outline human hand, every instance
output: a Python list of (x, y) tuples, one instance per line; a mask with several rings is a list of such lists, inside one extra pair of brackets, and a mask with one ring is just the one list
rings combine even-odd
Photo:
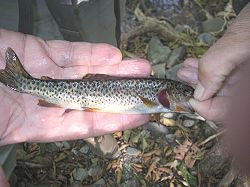
[(184, 63), (184, 67), (178, 72), (178, 75), (181, 79), (190, 83), (196, 87), (194, 95), (194, 99), (190, 99), (190, 103), (198, 113), (207, 119), (216, 121), (218, 122), (224, 119), (229, 102), (228, 101), (232, 84), (234, 84), (238, 76), (237, 67), (241, 64), (250, 61), (250, 4), (249, 2), (234, 22), (228, 29), (222, 38), (217, 41), (202, 57), (199, 61), (196, 59), (189, 59)]
[[(52, 108), (42, 107), (37, 105), (38, 99), (32, 95), (18, 93), (0, 84), (0, 112), (1, 116), (0, 121), (0, 145), (8, 144), (27, 141), (36, 141), (43, 142), (65, 140), (84, 138), (106, 134), (138, 126), (144, 124), (148, 119), (148, 115), (131, 115), (75, 111), (65, 112), (65, 108)], [(65, 41), (45, 41), (40, 38), (10, 31), (4, 30), (0, 30), (0, 69), (5, 68), (4, 55), (7, 47), (13, 48), (27, 71), (33, 76), (39, 78), (44, 75), (54, 78), (63, 79), (81, 78), (88, 73), (99, 73), (115, 75), (148, 76), (151, 70), (150, 64), (143, 60), (123, 60), (120, 51), (116, 48), (106, 44), (93, 44), (82, 42), (73, 43)]]
[[(233, 76), (229, 77), (229, 80), (227, 80), (227, 83), (222, 86), (220, 90), (216, 93), (216, 96), (203, 101), (201, 101), (194, 99), (190, 99), (189, 101), (190, 103), (197, 112), (206, 119), (215, 121), (216, 122), (223, 122), (227, 113), (227, 110), (230, 103), (230, 98), (229, 100), (230, 93), (232, 90), (232, 86), (237, 79), (235, 78), (238, 76), (239, 72), (235, 72)], [(186, 82), (195, 88), (198, 83), (198, 75), (199, 71), (198, 68), (199, 64), (199, 60), (194, 58), (190, 58), (190, 59), (185, 60), (181, 68), (178, 72), (178, 77), (182, 80)]]

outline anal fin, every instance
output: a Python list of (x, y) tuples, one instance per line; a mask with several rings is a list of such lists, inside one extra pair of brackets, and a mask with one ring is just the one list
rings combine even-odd
[(122, 77), (113, 76), (106, 74), (93, 74), (89, 73), (82, 77), (82, 79), (96, 80), (109, 79), (115, 78), (116, 79), (118, 79)]
[(83, 108), (84, 111), (89, 112), (100, 112), (103, 111), (97, 108)]

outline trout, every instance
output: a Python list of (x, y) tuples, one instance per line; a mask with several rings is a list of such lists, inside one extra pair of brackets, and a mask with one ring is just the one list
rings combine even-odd
[(187, 111), (191, 112), (192, 108), (188, 101), (193, 95), (194, 89), (186, 84), (176, 81), (167, 79), (149, 78), (121, 77), (111, 76), (103, 74), (87, 74), (81, 79), (52, 79), (48, 77), (43, 77), (40, 79), (32, 77), (24, 68), (20, 62), (18, 57), (14, 51), (10, 48), (7, 48), (5, 55), (6, 65), (5, 69), (0, 70), (0, 82), (5, 85), (18, 92), (34, 95), (39, 98), (39, 105), (44, 106), (63, 107), (67, 109), (90, 111), (95, 111), (115, 113), (138, 114), (163, 113), (170, 112)]

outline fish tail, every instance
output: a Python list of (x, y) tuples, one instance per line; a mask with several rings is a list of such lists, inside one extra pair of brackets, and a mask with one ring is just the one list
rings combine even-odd
[(25, 70), (19, 60), (18, 57), (14, 51), (10, 48), (8, 48), (5, 54), (6, 66), (4, 70), (0, 70), (0, 82), (9, 87), (17, 91), (22, 91), (21, 84), (22, 86), (22, 80), (29, 78), (32, 78)]

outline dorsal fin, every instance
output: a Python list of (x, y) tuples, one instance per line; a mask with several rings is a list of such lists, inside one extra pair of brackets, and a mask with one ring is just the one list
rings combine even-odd
[(83, 79), (94, 80), (98, 80), (105, 79), (103, 80), (112, 79), (120, 79), (125, 77), (123, 77), (113, 76), (105, 74), (89, 74), (91, 73), (87, 74), (86, 75), (81, 78)]

